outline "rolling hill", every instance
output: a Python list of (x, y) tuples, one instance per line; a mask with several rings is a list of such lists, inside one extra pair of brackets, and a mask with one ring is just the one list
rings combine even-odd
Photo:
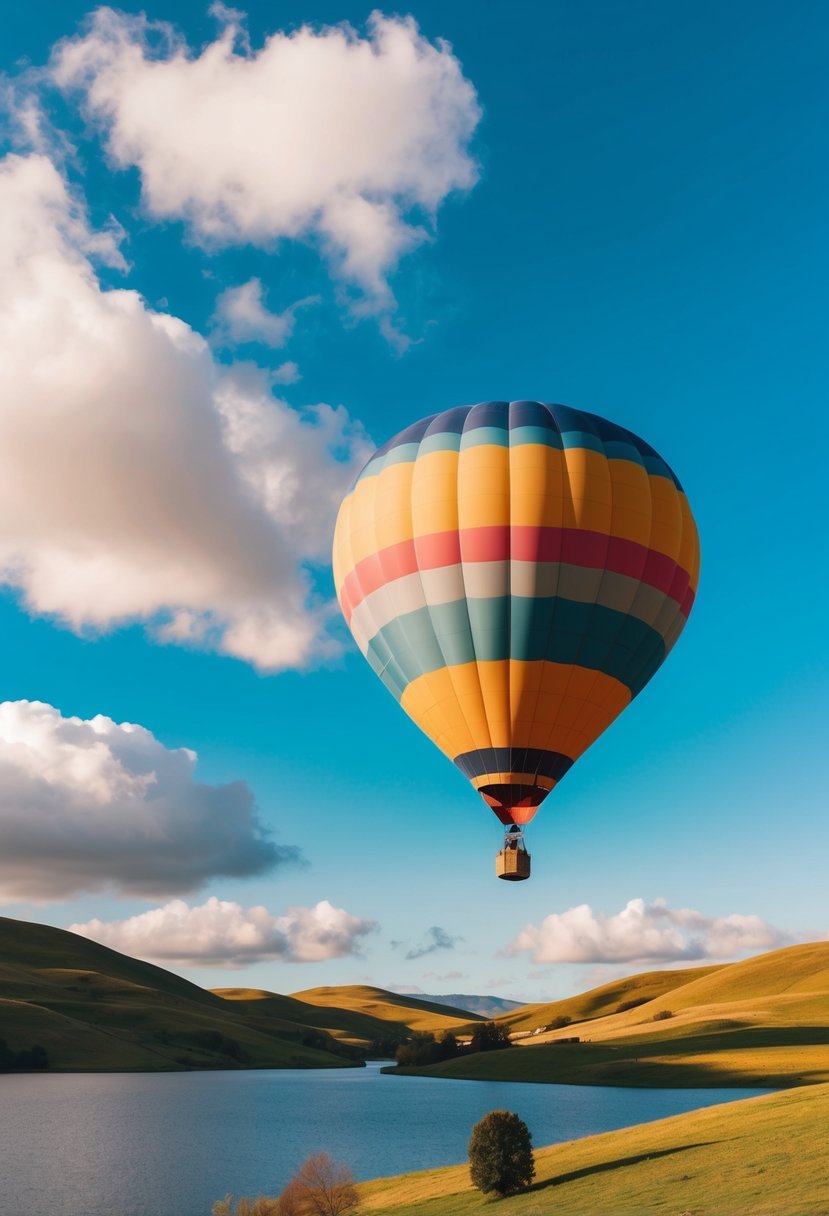
[[(609, 985), (564, 1002), (521, 1010), (497, 1020), (511, 1031), (532, 1027), (540, 1033), (516, 1039), (515, 1050), (476, 1054), (409, 1072), (469, 1079), (656, 1086), (752, 1085), (774, 1087), (829, 1081), (829, 941), (794, 946), (721, 967), (640, 975), (618, 985)], [(574, 1018), (565, 1026), (555, 1018)]]
[(357, 985), (353, 986), (321, 987), (294, 993), (294, 998), (312, 1005), (348, 1010), (376, 1018), (386, 1023), (401, 1023), (413, 1031), (437, 1033), (467, 1029), (474, 1022), (484, 1020), (481, 1016), (443, 1004), (436, 1003), (419, 996), (394, 993), (374, 987)]
[[(49, 926), (0, 917), (0, 1038), (14, 1055), (41, 1044), (53, 1069), (89, 1071), (259, 1067), (340, 1067), (361, 1064), (375, 1043), (395, 1042), (413, 1029), (466, 1026), (475, 1017), (469, 1013), (376, 989), (351, 988), (314, 990), (303, 999), (250, 989), (208, 991), (160, 967), (128, 957), (81, 936)], [(343, 1008), (337, 1006), (336, 993), (342, 993)]]

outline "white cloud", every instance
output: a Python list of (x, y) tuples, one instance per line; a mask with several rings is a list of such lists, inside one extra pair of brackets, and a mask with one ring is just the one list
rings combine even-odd
[(316, 962), (360, 953), (361, 939), (378, 928), (374, 922), (359, 918), (325, 900), (312, 907), (290, 907), (282, 915), (274, 916), (263, 905), (245, 909), (240, 904), (211, 897), (201, 906), (191, 906), (181, 900), (174, 900), (163, 906), (120, 921), (105, 922), (95, 919), (83, 924), (71, 924), (69, 929), (129, 955), (155, 961), (185, 965), (235, 968), (266, 960), (280, 960), (288, 962)]
[(104, 290), (90, 263), (91, 256), (123, 269), (116, 228), (94, 233), (56, 168), (41, 155), (0, 160), (0, 475), (0, 580), (19, 589), (30, 611), (55, 616), (75, 629), (105, 629), (129, 620), (145, 620), (163, 636), (208, 646), (268, 669), (300, 667), (335, 648), (325, 629), (330, 606), (314, 603), (306, 561), (326, 561), (338, 502), (370, 449), (344, 410), (321, 405), (300, 414), (272, 395), (267, 375), (250, 365), (219, 366), (203, 338), (174, 316), (151, 311), (134, 290)]
[(271, 374), (270, 379), (273, 384), (294, 384), (301, 379), (300, 369), (295, 361), (286, 361), (278, 366)]
[(101, 714), (89, 720), (62, 716), (58, 710), (41, 702), (0, 702), (0, 897), (5, 901), (28, 900), (45, 902), (64, 899), (83, 891), (113, 891), (119, 894), (158, 895), (196, 890), (214, 876), (252, 876), (299, 857), (296, 849), (276, 847), (262, 827), (252, 792), (243, 781), (216, 787), (195, 780), (196, 754), (188, 749), (167, 749), (142, 725), (116, 723)]
[(195, 238), (208, 245), (242, 242), (269, 245), (281, 237), (317, 239), (343, 277), (369, 294), (376, 306), (392, 306), (386, 276), (405, 252), (426, 239), (436, 211), (450, 191), (471, 188), (478, 174), (467, 147), (481, 115), (475, 92), (447, 43), (430, 44), (411, 17), (370, 16), (366, 38), (347, 25), (273, 33), (258, 51), (251, 51), (237, 14), (223, 10), (224, 30), (195, 55), (171, 26), (102, 7), (92, 15), (86, 33), (58, 45), (52, 59), (53, 77), (62, 88), (82, 90), (88, 114), (106, 126), (109, 152), (117, 165), (139, 167), (145, 206), (154, 217), (183, 217)]
[(587, 904), (549, 915), (537, 925), (529, 924), (508, 947), (507, 954), (529, 952), (533, 962), (539, 964), (562, 963), (669, 962), (699, 960), (727, 960), (743, 954), (781, 947), (794, 941), (792, 936), (768, 924), (756, 915), (733, 914), (719, 917), (710, 917), (691, 909), (670, 909), (662, 899), (647, 905), (643, 899), (632, 899), (619, 914), (612, 916), (594, 912)]
[[(264, 306), (262, 283), (257, 277), (243, 284), (226, 289), (217, 298), (214, 319), (217, 335), (221, 341), (234, 344), (252, 341), (259, 341), (276, 348), (284, 346), (294, 333), (296, 311), (300, 308), (318, 302), (319, 296), (311, 296), (298, 300), (280, 313), (272, 313)], [(284, 364), (284, 368), (297, 365)]]

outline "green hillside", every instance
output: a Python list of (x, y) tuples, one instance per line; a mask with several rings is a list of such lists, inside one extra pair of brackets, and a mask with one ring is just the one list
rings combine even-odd
[(361, 1212), (375, 1216), (482, 1216), (497, 1209), (504, 1216), (540, 1216), (545, 1213), (577, 1216), (824, 1216), (829, 1210), (829, 1151), (825, 1135), (829, 1116), (829, 1084), (737, 1102), (537, 1150), (536, 1181), (528, 1192), (495, 1202), (472, 1189), (466, 1164), (361, 1184)]
[(0, 917), (0, 1037), (13, 1052), (30, 1049), (36, 1042), (45, 1048), (51, 1068), (62, 1070), (154, 1070), (214, 1067), (339, 1067), (359, 1062), (326, 1033), (290, 1017), (252, 1018), (247, 1011), (161, 968), (136, 960), (66, 931)]
[[(791, 947), (714, 969), (636, 976), (618, 989), (611, 984), (568, 1002), (542, 1007), (548, 1011), (569, 1007), (583, 1010), (582, 1019), (516, 1041), (514, 1049), (479, 1054), (408, 1072), (468, 1079), (655, 1086), (757, 1085), (767, 1087), (829, 1082), (829, 941)], [(619, 1012), (600, 1013), (636, 1001), (661, 987), (660, 993)], [(513, 1027), (522, 1010), (498, 1020)], [(560, 1042), (576, 1036), (578, 1043)]]
[(375, 1045), (398, 1041), (412, 1029), (468, 1026), (474, 1015), (372, 988), (321, 989), (291, 997), (257, 990), (232, 988), (211, 992), (157, 966), (128, 957), (78, 935), (49, 926), (0, 917), (0, 1038), (14, 1056), (41, 1044), (53, 1069), (91, 1071), (255, 1067), (339, 1067), (360, 1064)]

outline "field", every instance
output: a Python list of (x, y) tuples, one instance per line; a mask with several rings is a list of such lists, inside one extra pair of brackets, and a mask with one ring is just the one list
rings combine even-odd
[(536, 1154), (536, 1182), (528, 1192), (495, 1202), (471, 1188), (467, 1165), (373, 1181), (361, 1186), (361, 1211), (372, 1216), (477, 1216), (486, 1212), (507, 1216), (825, 1216), (829, 1209), (829, 1084), (751, 1099), (538, 1150)]

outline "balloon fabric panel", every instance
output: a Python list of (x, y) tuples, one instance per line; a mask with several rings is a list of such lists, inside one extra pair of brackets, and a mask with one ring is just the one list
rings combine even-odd
[(374, 453), (341, 507), (334, 541), (334, 577), (342, 610), (363, 655), (410, 716), (471, 781), (504, 822), (528, 822), (546, 794), (655, 673), (679, 635), (693, 603), (699, 567), (699, 546), (690, 509), (675, 475), (653, 449), (626, 430), (586, 412), (532, 402), (493, 402), (450, 410), (411, 426)]

